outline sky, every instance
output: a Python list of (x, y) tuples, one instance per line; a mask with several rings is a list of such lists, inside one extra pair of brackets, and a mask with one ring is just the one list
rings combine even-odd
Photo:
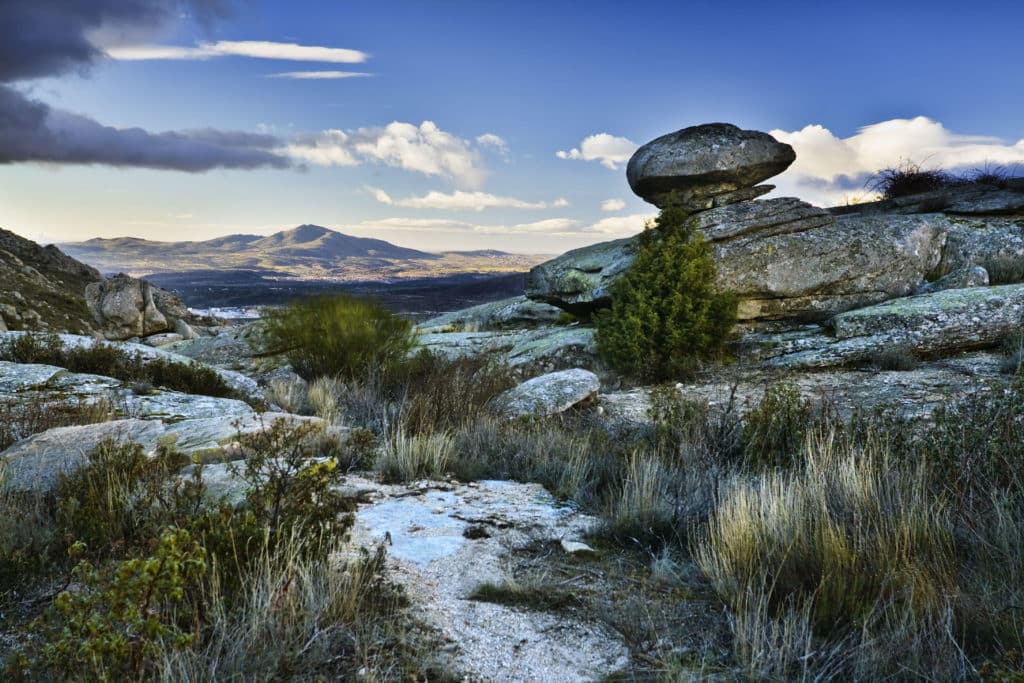
[(777, 179), (774, 196), (796, 196), (822, 206), (863, 199), (871, 173), (907, 160), (938, 168), (1002, 167), (1024, 173), (1024, 52), (1019, 48), (1024, 6), (1020, 1), (698, 2), (507, 1), (169, 0), (0, 0), (0, 226), (45, 243), (131, 235), (156, 240), (201, 240), (234, 233), (267, 234), (307, 222), (430, 251), (488, 248), (527, 253), (553, 253), (638, 232), (656, 210), (630, 193), (624, 165), (639, 144), (686, 126), (721, 121), (771, 133), (794, 147), (798, 161)]

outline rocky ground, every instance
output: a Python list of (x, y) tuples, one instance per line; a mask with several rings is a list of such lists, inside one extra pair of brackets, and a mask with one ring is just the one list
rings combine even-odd
[[(740, 323), (726, 361), (674, 384), (680, 397), (743, 411), (759, 402), (767, 386), (783, 384), (845, 416), (882, 409), (926, 421), (936, 406), (965, 393), (997, 390), (1019, 366), (1024, 305), (1024, 184), (1011, 180), (999, 186), (958, 186), (924, 196), (828, 212), (791, 198), (755, 200), (769, 186), (757, 185), (792, 163), (792, 151), (763, 134), (719, 125), (687, 129), (650, 143), (630, 162), (628, 179), (635, 192), (657, 204), (682, 195), (714, 249), (720, 285), (740, 295)], [(442, 656), (467, 681), (584, 681), (647, 676), (650, 662), (699, 655), (717, 662), (729, 626), (719, 603), (686, 560), (602, 547), (590, 537), (598, 520), (554, 498), (539, 485), (496, 481), (425, 481), (384, 485), (372, 472), (352, 472), (345, 486), (359, 501), (354, 541), (369, 548), (385, 543), (390, 578), (405, 588), (413, 613), (446, 644)], [(143, 358), (160, 358), (211, 367), (248, 400), (190, 395), (40, 364), (0, 362), (0, 404), (106, 403), (109, 414), (99, 423), (55, 428), (20, 439), (0, 455), (9, 490), (47, 490), (60, 472), (77, 467), (88, 448), (109, 436), (140, 442), (148, 452), (170, 437), (186, 453), (202, 459), (228, 454), (239, 432), (256, 430), (276, 420), (318, 422), (320, 418), (288, 414), (263, 393), (275, 381), (295, 379), (279, 359), (262, 358), (251, 349), (257, 326), (192, 319), (180, 301), (143, 282), (124, 277), (103, 281), (47, 252), (46, 263), (83, 279), (82, 323), (62, 327), (52, 317), (46, 327), (94, 333)], [(419, 325), (419, 346), (449, 357), (486, 355), (513, 368), (521, 384), (495, 400), (496, 413), (510, 418), (576, 411), (605, 424), (645, 424), (654, 389), (618, 377), (598, 359), (589, 315), (609, 301), (611, 283), (630, 266), (637, 241), (633, 237), (575, 250), (534, 268), (523, 296), (444, 315)], [(221, 494), (237, 498), (239, 485), (226, 469), (208, 471)], [(12, 321), (31, 319), (13, 302), (0, 311)], [(65, 345), (95, 345), (93, 336), (63, 335)], [(360, 425), (330, 425), (338, 435)], [(23, 333), (2, 332), (0, 343)]]

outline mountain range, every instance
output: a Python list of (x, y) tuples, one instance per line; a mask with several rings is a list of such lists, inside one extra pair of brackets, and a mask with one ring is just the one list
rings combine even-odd
[(230, 235), (203, 241), (163, 242), (130, 237), (93, 239), (59, 245), (64, 252), (106, 273), (124, 272), (135, 276), (186, 271), (213, 270), (255, 270), (266, 275), (311, 280), (350, 281), (442, 276), (457, 273), (495, 273), (522, 272), (546, 259), (545, 255), (521, 255), (492, 250), (432, 253), (398, 246), (383, 240), (351, 236), (320, 226), (305, 224), (267, 236), (244, 234)]

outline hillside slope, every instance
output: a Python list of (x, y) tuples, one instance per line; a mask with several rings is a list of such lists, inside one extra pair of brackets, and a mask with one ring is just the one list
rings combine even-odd
[(99, 271), (67, 255), (55, 246), (42, 246), (7, 230), (0, 229), (0, 301), (0, 323), (10, 329), (25, 329), (42, 328), (67, 331), (75, 333), (86, 333), (92, 330), (92, 317), (84, 298), (85, 286), (102, 278)]

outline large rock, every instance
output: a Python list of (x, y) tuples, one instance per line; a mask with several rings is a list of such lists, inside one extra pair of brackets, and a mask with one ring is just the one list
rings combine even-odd
[(509, 417), (553, 415), (594, 399), (600, 386), (600, 381), (595, 374), (587, 370), (577, 368), (547, 374), (531, 379), (504, 393), (495, 399), (495, 404), (499, 411)]
[(189, 318), (188, 310), (178, 297), (148, 282), (122, 274), (88, 285), (85, 291), (86, 301), (102, 334), (109, 340), (121, 340), (166, 332), (175, 332), (177, 321)]
[[(954, 219), (940, 215), (906, 216), (861, 215), (835, 219), (799, 200), (785, 199), (739, 203), (698, 214), (694, 219), (712, 241), (718, 272), (718, 285), (740, 297), (740, 320), (824, 320), (836, 313), (910, 294), (939, 266), (947, 235), (954, 226)], [(527, 296), (584, 316), (611, 304), (610, 286), (634, 261), (637, 245), (637, 237), (601, 243), (570, 251), (529, 271), (526, 286)]]
[(531, 300), (522, 295), (511, 298), (487, 303), (440, 315), (417, 325), (417, 330), (422, 333), (465, 332), (487, 331), (535, 325), (555, 322), (564, 312), (559, 308)]
[(783, 353), (767, 361), (767, 366), (793, 368), (813, 368), (835, 366), (868, 360), (882, 352), (901, 349), (925, 356), (942, 354), (992, 346), (1020, 329), (1024, 318), (1024, 283), (1003, 286), (950, 289), (929, 294), (897, 299), (839, 314), (830, 322), (831, 336), (812, 335), (801, 348), (794, 346), (791, 353)]
[[(634, 154), (627, 165), (627, 178), (631, 188), (638, 196), (658, 206), (664, 206), (668, 193), (676, 192), (676, 200), (693, 209), (705, 209), (715, 206), (715, 197), (742, 191), (785, 170), (795, 159), (793, 148), (762, 132), (743, 130), (731, 124), (713, 123), (689, 127), (660, 137), (642, 146)], [(748, 192), (735, 195), (735, 201), (752, 198)]]

